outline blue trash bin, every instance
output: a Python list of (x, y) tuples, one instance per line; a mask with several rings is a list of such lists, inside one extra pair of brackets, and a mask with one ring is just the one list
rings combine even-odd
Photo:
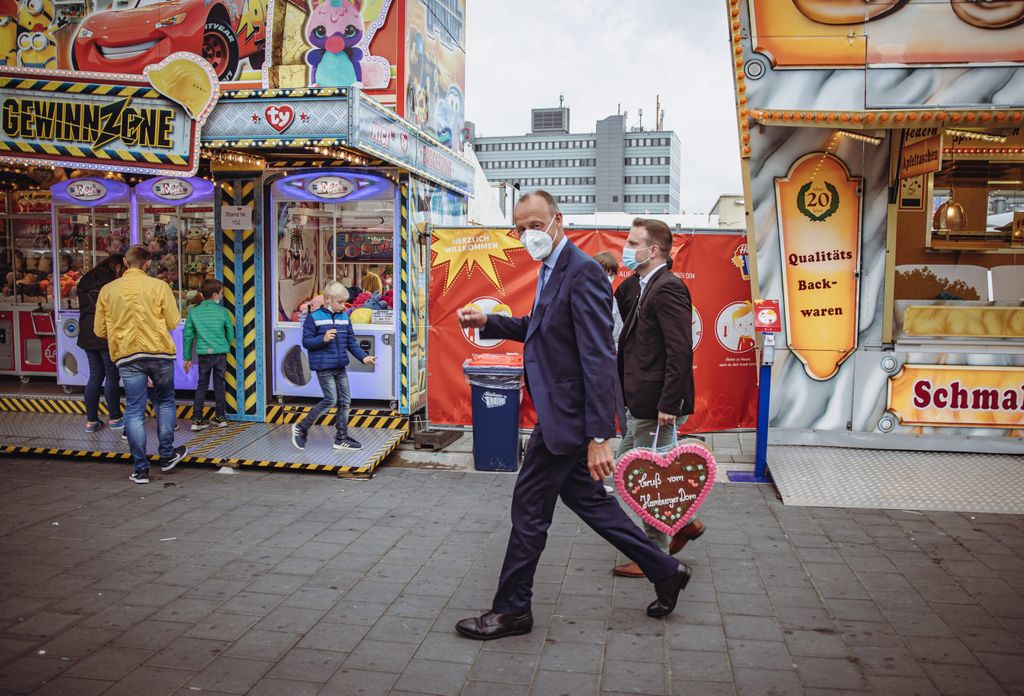
[(471, 388), (473, 431), (474, 440), (473, 449), (475, 468), (480, 471), (517, 471), (520, 463), (519, 415), (522, 367), (502, 365), (470, 364), (482, 361), (478, 358), (464, 363), (464, 371)]

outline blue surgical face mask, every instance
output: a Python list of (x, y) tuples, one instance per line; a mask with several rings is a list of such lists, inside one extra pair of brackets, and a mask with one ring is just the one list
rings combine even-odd
[(622, 253), (622, 259), (623, 263), (629, 270), (634, 271), (641, 265), (651, 259), (649, 257), (643, 261), (638, 261), (636, 257), (638, 251), (644, 249), (649, 249), (652, 247), (639, 248), (641, 249), (625, 247)]

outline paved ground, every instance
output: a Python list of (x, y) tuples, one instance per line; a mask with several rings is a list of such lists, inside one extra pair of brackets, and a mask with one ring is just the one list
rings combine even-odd
[[(473, 437), (471, 432), (464, 432), (461, 437), (442, 451), (436, 452), (415, 449), (413, 439), (409, 438), (401, 444), (389, 463), (394, 464), (439, 470), (462, 471), (474, 471), (474, 462), (472, 453)], [(716, 461), (724, 470), (752, 470), (754, 466), (756, 433), (751, 430), (707, 434), (702, 436), (715, 453)], [(612, 446), (617, 447), (617, 439)]]
[(612, 550), (560, 509), (537, 578), (534, 634), (481, 645), (452, 635), (453, 622), (488, 606), (507, 534), (507, 511), (512, 476), (385, 468), (370, 482), (349, 481), (314, 475), (247, 471), (228, 477), (193, 468), (164, 475), (146, 487), (129, 485), (124, 464), (0, 460), (0, 691), (13, 694), (274, 695), (408, 693), (453, 694), (837, 694), (1024, 694), (1024, 517), (782, 507), (769, 487), (718, 486), (703, 515), (710, 532), (681, 554), (696, 574), (678, 611), (666, 621), (650, 620), (642, 612), (652, 593), (644, 581), (611, 579)]

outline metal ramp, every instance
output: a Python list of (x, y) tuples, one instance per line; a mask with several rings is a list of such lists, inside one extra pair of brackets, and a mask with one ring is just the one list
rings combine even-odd
[(785, 504), (797, 506), (919, 510), (1024, 514), (1024, 456), (935, 452), (876, 450), (830, 447), (769, 445), (768, 454), (769, 469)]
[[(192, 405), (180, 404), (176, 407), (179, 427), (175, 434), (175, 445), (186, 445), (190, 451), (183, 461), (187, 464), (326, 472), (340, 476), (368, 478), (408, 434), (407, 419), (390, 412), (355, 409), (350, 412), (349, 429), (350, 435), (363, 444), (363, 450), (333, 450), (334, 415), (330, 412), (311, 428), (306, 449), (299, 452), (291, 443), (291, 424), (307, 412), (309, 407), (277, 407), (267, 415), (276, 422), (233, 422), (226, 428), (211, 428), (193, 433), (186, 419), (191, 417)], [(117, 430), (104, 429), (97, 433), (85, 433), (84, 428), (84, 406), (79, 399), (0, 397), (0, 455), (27, 455), (129, 461), (128, 444)], [(155, 454), (156, 440), (155, 420), (146, 418), (149, 451)]]

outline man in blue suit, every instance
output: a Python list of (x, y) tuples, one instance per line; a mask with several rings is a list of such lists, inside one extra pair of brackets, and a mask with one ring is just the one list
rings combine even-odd
[(488, 640), (532, 631), (531, 597), (534, 574), (543, 550), (558, 496), (594, 530), (640, 567), (655, 586), (656, 598), (647, 608), (648, 616), (661, 617), (673, 612), (679, 594), (690, 579), (690, 570), (653, 544), (607, 493), (601, 481), (613, 472), (614, 462), (608, 440), (616, 435), (615, 417), (625, 424), (612, 337), (612, 294), (602, 267), (566, 239), (556, 201), (547, 192), (537, 191), (521, 197), (514, 210), (514, 222), (523, 244), (534, 260), (541, 261), (533, 310), (528, 317), (513, 318), (484, 314), (478, 310), (462, 309), (458, 314), (461, 326), (481, 329), (481, 337), (523, 341), (526, 384), (538, 413), (538, 424), (531, 437), (513, 495), (511, 513), (513, 526), (491, 612), (457, 622), (456, 632), (473, 639)]

